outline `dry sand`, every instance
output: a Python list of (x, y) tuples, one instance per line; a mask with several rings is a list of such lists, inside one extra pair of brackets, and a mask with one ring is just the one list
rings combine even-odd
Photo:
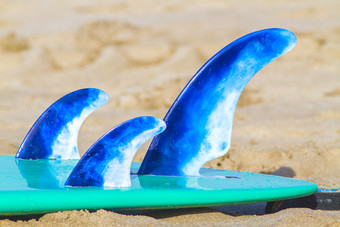
[[(253, 78), (242, 95), (237, 109), (233, 129), (231, 148), (227, 155), (206, 164), (207, 167), (267, 173), (273, 172), (315, 182), (321, 187), (340, 188), (340, 0), (271, 1), (267, 0), (231, 1), (160, 1), (153, 0), (103, 1), (30, 1), (1, 0), (0, 8), (0, 155), (14, 155), (26, 133), (37, 118), (51, 103), (68, 92), (85, 87), (95, 87), (105, 90), (111, 98), (108, 104), (98, 110), (85, 121), (79, 136), (79, 146), (81, 154), (98, 138), (109, 129), (121, 122), (142, 115), (150, 115), (162, 118), (173, 101), (184, 86), (201, 65), (220, 49), (238, 37), (257, 30), (270, 27), (282, 27), (294, 32), (298, 39), (297, 45), (291, 52), (267, 66)], [(284, 226), (288, 225), (315, 226), (340, 226), (340, 211), (315, 211), (308, 209), (289, 209), (270, 215), (263, 215), (263, 204), (189, 209), (134, 212), (128, 216), (102, 210), (92, 213), (85, 211), (68, 211), (36, 217), (18, 217), (19, 221), (1, 220), (0, 226), (54, 226), (58, 225), (73, 226), (147, 225), (156, 226), (189, 225)], [(147, 145), (136, 154), (135, 161), (143, 160)]]

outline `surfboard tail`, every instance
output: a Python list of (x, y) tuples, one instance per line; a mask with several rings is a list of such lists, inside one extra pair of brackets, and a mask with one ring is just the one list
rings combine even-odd
[[(248, 82), (260, 69), (293, 48), (296, 42), (296, 36), (288, 30), (274, 28), (259, 31), (246, 35), (228, 45), (212, 57), (194, 76), (180, 94), (165, 116), (164, 121), (153, 117), (138, 117), (125, 122), (111, 130), (96, 142), (92, 146), (80, 160), (66, 181), (66, 186), (130, 187), (130, 167), (133, 157), (140, 146), (149, 139), (155, 136), (141, 165), (138, 174), (166, 175), (179, 176), (198, 176), (200, 168), (207, 162), (223, 155), (229, 150), (234, 112), (241, 93)], [(80, 126), (87, 116), (93, 111), (107, 102), (108, 98), (105, 92), (91, 87), (73, 92), (63, 97), (49, 107), (40, 117), (28, 133), (17, 153), (16, 158), (27, 159), (78, 159), (77, 139)]]

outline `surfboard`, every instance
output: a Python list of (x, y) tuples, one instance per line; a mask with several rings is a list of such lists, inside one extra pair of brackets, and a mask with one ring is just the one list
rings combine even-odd
[[(82, 123), (92, 112), (106, 103), (109, 98), (105, 92), (95, 88), (87, 88), (74, 91), (62, 97), (45, 110), (30, 129), (19, 148), (15, 157), (7, 156), (0, 157), (0, 215), (29, 214), (78, 209), (139, 209), (193, 207), (247, 203), (282, 200), (309, 195), (317, 191), (317, 184), (299, 180), (259, 174), (234, 171), (200, 168), (206, 163), (227, 153), (230, 147), (233, 116), (239, 96), (250, 79), (263, 67), (292, 49), (297, 41), (295, 35), (286, 29), (263, 29), (247, 35), (226, 46), (212, 57), (193, 77), (176, 99), (163, 120), (150, 116), (142, 116), (131, 119), (113, 128), (96, 141), (80, 159), (77, 143), (78, 133)], [(132, 163), (133, 157), (141, 145), (153, 137), (151, 144), (142, 163)]]
[(0, 215), (14, 215), (46, 213), (58, 211), (86, 209), (92, 210), (101, 209), (117, 210), (122, 209), (140, 209), (194, 207), (261, 202), (280, 200), (299, 197), (313, 194), (317, 189), (317, 184), (300, 180), (268, 175), (236, 171), (202, 168), (199, 176), (175, 176), (153, 175), (142, 175), (137, 173), (141, 163), (133, 162), (131, 166), (131, 186), (122, 188), (88, 187), (69, 187), (64, 185), (67, 178), (79, 160), (48, 160), (44, 159), (34, 160), (28, 160), (16, 159), (12, 156), (0, 156), (0, 211)]

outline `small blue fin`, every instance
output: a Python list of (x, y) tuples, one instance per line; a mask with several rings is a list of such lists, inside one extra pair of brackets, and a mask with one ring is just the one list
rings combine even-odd
[(80, 159), (77, 146), (78, 133), (81, 125), (88, 115), (98, 108), (105, 104), (109, 99), (106, 93), (98, 89), (90, 88), (86, 88), (69, 93), (55, 102), (42, 114), (34, 124), (26, 136), (18, 150), (15, 158), (26, 159)]
[(225, 47), (214, 56), (197, 72), (178, 97), (164, 118), (167, 128), (163, 133), (155, 137), (152, 142), (140, 168), (139, 173), (142, 174), (190, 176), (199, 175), (199, 169), (207, 162), (223, 155), (229, 150), (233, 117), (237, 102), (241, 93), (248, 82), (259, 70), (272, 61), (291, 50), (296, 45), (296, 36), (288, 30), (274, 28), (258, 31), (244, 36)]
[(161, 120), (154, 117), (145, 116), (129, 120), (114, 128), (108, 132), (91, 146), (78, 163), (68, 178), (65, 184), (67, 186), (83, 187), (86, 186), (109, 187), (114, 187), (118, 188), (123, 187), (128, 187), (131, 185), (130, 176), (130, 168), (134, 156), (139, 147), (149, 139), (162, 132), (166, 127), (165, 123)]

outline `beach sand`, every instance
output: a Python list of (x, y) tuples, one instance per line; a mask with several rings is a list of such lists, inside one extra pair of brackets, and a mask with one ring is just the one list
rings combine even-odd
[[(0, 155), (14, 155), (32, 124), (49, 105), (60, 97), (74, 90), (86, 87), (95, 87), (106, 91), (110, 97), (110, 101), (90, 116), (82, 126), (79, 137), (79, 150), (82, 155), (92, 143), (115, 125), (137, 116), (148, 115), (163, 118), (171, 104), (188, 81), (211, 56), (230, 42), (248, 33), (265, 28), (276, 27), (285, 28), (295, 33), (298, 39), (297, 46), (290, 52), (267, 66), (252, 79), (241, 96), (235, 115), (230, 151), (224, 156), (208, 163), (206, 167), (276, 174), (316, 182), (320, 187), (340, 188), (340, 6), (339, 0), (289, 1), (250, 0), (234, 1), (159, 1), (154, 0), (140, 1), (136, 0), (124, 1), (46, 1), (40, 0), (27, 2), (10, 0), (2, 0), (0, 4)], [(188, 209), (144, 211), (117, 213), (101, 210), (95, 212), (81, 211), (69, 211), (29, 217), (1, 218), (0, 226), (108, 226), (112, 225), (131, 226), (139, 225), (160, 226), (186, 225), (245, 226), (253, 225), (264, 226), (340, 226), (340, 211), (323, 211), (300, 208), (288, 209), (269, 215), (264, 215), (264, 203), (258, 204)], [(135, 161), (142, 161), (148, 147), (146, 143), (136, 154)]]

